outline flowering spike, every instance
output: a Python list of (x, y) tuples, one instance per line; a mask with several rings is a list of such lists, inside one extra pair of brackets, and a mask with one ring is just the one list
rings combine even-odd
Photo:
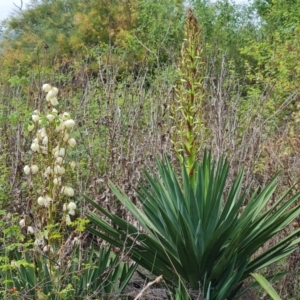
[[(36, 198), (31, 209), (35, 210), (34, 219), (34, 224), (41, 224), (41, 229), (39, 225), (36, 229), (31, 226), (27, 226), (27, 233), (35, 235), (34, 247), (40, 247), (40, 251), (46, 245), (43, 251), (48, 251), (52, 260), (56, 257), (57, 241), (56, 236), (61, 233), (62, 228), (55, 225), (61, 220), (64, 220), (65, 225), (69, 225), (71, 221), (70, 215), (75, 215), (76, 206), (75, 202), (65, 203), (66, 197), (73, 197), (75, 193), (73, 188), (69, 186), (63, 186), (63, 182), (67, 181), (71, 178), (63, 179), (63, 174), (67, 173), (66, 168), (73, 169), (76, 165), (73, 161), (66, 166), (64, 162), (68, 160), (67, 153), (68, 149), (77, 145), (76, 141), (71, 135), (70, 131), (75, 126), (75, 122), (68, 112), (59, 113), (53, 106), (58, 105), (57, 97), (59, 89), (48, 84), (44, 84), (42, 88), (47, 94), (45, 98), (52, 106), (47, 113), (41, 113), (37, 110), (32, 113), (30, 122), (27, 127), (27, 131), (37, 130), (31, 144), (30, 149), (34, 152), (33, 159), (38, 161), (24, 166), (24, 173), (27, 175), (41, 173), (42, 179), (38, 176), (28, 176), (27, 179), (33, 187), (37, 182), (37, 186), (33, 188), (31, 198)], [(22, 227), (26, 226), (24, 218), (18, 223)], [(41, 237), (37, 238), (38, 233)], [(55, 240), (55, 248), (54, 244), (53, 240)]]

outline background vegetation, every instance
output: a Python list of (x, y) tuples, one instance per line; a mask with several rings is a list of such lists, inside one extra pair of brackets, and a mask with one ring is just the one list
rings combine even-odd
[[(140, 183), (146, 184), (143, 169), (152, 174), (156, 173), (155, 160), (166, 155), (176, 170), (181, 170), (174, 135), (176, 131), (176, 113), (174, 109), (178, 103), (178, 87), (181, 83), (181, 94), (188, 88), (180, 80), (182, 64), (182, 46), (186, 16), (185, 1), (177, 0), (110, 0), (84, 2), (79, 0), (33, 0), (27, 9), (20, 11), (2, 23), (0, 91), (0, 250), (1, 272), (0, 293), (6, 297), (14, 294), (11, 289), (23, 284), (12, 280), (16, 271), (10, 265), (11, 260), (28, 259), (26, 267), (29, 274), (33, 257), (25, 257), (26, 248), (32, 256), (32, 237), (27, 229), (32, 219), (32, 192), (23, 170), (30, 161), (29, 151), (33, 135), (27, 130), (34, 110), (45, 111), (49, 105), (44, 99), (42, 84), (48, 83), (59, 88), (60, 103), (57, 111), (70, 111), (77, 124), (72, 134), (76, 139), (78, 145), (69, 152), (70, 160), (76, 161), (76, 171), (71, 174), (77, 207), (75, 219), (83, 220), (90, 206), (83, 193), (113, 214), (127, 221), (134, 222), (132, 216), (116, 199), (107, 184), (111, 181), (125, 192), (133, 203), (139, 205), (136, 189)], [(250, 5), (238, 5), (227, 0), (212, 2), (204, 0), (195, 0), (188, 3), (198, 21), (201, 34), (198, 42), (201, 68), (197, 70), (201, 84), (201, 104), (196, 112), (201, 112), (201, 124), (196, 126), (199, 136), (196, 157), (200, 162), (205, 148), (210, 149), (215, 160), (226, 154), (230, 166), (227, 183), (227, 192), (244, 165), (243, 185), (251, 192), (258, 188), (262, 190), (278, 171), (278, 193), (291, 189), (290, 196), (295, 195), (299, 189), (300, 104), (299, 91), (300, 68), (298, 63), (300, 50), (300, 1), (256, 0)], [(299, 271), (300, 257), (298, 249), (283, 261), (268, 267), (264, 272), (267, 278), (288, 269), (289, 274), (273, 286), (283, 299), (297, 299), (299, 295)], [(65, 234), (79, 240), (83, 264), (79, 263), (70, 272), (77, 270), (79, 275), (85, 272), (84, 263), (106, 255), (114, 256), (117, 248), (107, 254), (107, 248), (98, 253), (99, 245), (105, 243), (84, 231), (69, 229)], [(126, 284), (133, 269), (123, 264), (128, 257), (123, 252), (118, 261), (102, 260), (106, 268), (117, 269)], [(296, 216), (284, 230), (261, 247), (266, 249), (298, 228), (300, 219)], [(114, 286), (114, 291), (104, 291), (105, 282), (95, 295), (108, 292), (118, 296), (125, 286)], [(73, 293), (71, 279), (66, 281), (59, 297), (63, 298), (65, 293)], [(32, 279), (21, 296), (25, 299), (33, 299), (29, 291), (36, 285)], [(95, 243), (98, 247), (91, 259), (88, 251)], [(260, 291), (255, 291), (249, 299), (266, 296)], [(26, 227), (20, 230), (19, 219), (27, 219)], [(266, 205), (269, 210), (276, 201), (272, 196)], [(88, 297), (83, 288), (79, 293), (83, 297)], [(43, 294), (50, 290), (43, 287)], [(16, 257), (20, 251), (23, 257)], [(48, 276), (45, 270), (43, 276)]]

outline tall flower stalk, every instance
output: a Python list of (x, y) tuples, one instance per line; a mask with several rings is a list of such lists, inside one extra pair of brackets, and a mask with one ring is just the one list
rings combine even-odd
[[(43, 91), (47, 93), (46, 99), (49, 111), (44, 114), (36, 110), (32, 113), (31, 120), (28, 126), (28, 131), (36, 131), (30, 147), (31, 151), (31, 163), (24, 166), (24, 172), (27, 176), (28, 186), (31, 186), (33, 191), (31, 196), (31, 211), (34, 218), (31, 223), (25, 218), (20, 221), (20, 227), (27, 227), (27, 233), (35, 236), (35, 246), (44, 252), (50, 257), (49, 264), (51, 264), (52, 258), (56, 257), (64, 241), (64, 233), (66, 226), (70, 225), (72, 216), (74, 216), (77, 206), (73, 199), (75, 192), (68, 180), (75, 167), (75, 162), (68, 160), (67, 151), (76, 146), (76, 141), (71, 134), (74, 127), (75, 123), (68, 112), (60, 112), (55, 108), (59, 105), (57, 97), (58, 93), (58, 89), (48, 84), (43, 84)], [(33, 222), (34, 226), (28, 225)]]
[(201, 45), (202, 41), (201, 37), (202, 33), (195, 17), (190, 8), (187, 14), (187, 18), (185, 26), (185, 36), (181, 52), (181, 59), (178, 70), (179, 79), (176, 86), (176, 100), (172, 105), (172, 117), (174, 121), (172, 140), (176, 152), (181, 160), (185, 157), (186, 170), (191, 178), (194, 173), (194, 166), (198, 152), (201, 147), (201, 143), (204, 137), (204, 131), (202, 111), (201, 107), (205, 95), (204, 90), (205, 64), (202, 58), (202, 49)]

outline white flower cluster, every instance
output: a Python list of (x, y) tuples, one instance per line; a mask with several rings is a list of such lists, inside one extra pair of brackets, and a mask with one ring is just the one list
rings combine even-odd
[[(28, 226), (27, 229), (27, 233), (30, 234), (34, 234), (35, 232), (33, 227), (32, 226)], [(21, 219), (19, 222), (20, 227), (23, 228), (27, 225), (26, 224), (25, 219)]]
[[(41, 161), (45, 164), (41, 169), (41, 174), (49, 185), (48, 191), (46, 195), (45, 194), (38, 197), (37, 202), (40, 206), (49, 207), (59, 195), (63, 196), (72, 197), (74, 196), (74, 189), (71, 187), (63, 185), (62, 176), (65, 172), (65, 163), (66, 149), (71, 147), (72, 148), (76, 146), (76, 140), (71, 135), (71, 131), (75, 125), (75, 121), (71, 119), (70, 114), (66, 112), (60, 113), (53, 107), (52, 111), (43, 116), (37, 110), (33, 112), (31, 120), (32, 119), (33, 124), (29, 125), (28, 130), (31, 131), (40, 124), (42, 128), (38, 129), (30, 147), (33, 153), (42, 155)], [(43, 90), (47, 92), (46, 101), (51, 103), (52, 107), (58, 105), (57, 95), (59, 89), (48, 84), (43, 84)], [(26, 175), (39, 173), (40, 169), (36, 164), (24, 166), (24, 172)], [(71, 202), (65, 207), (64, 211), (68, 210), (68, 221), (70, 222), (69, 214), (74, 216), (76, 207), (75, 202)], [(69, 164), (72, 169), (77, 165), (72, 160)]]
[(63, 206), (63, 211), (67, 211), (67, 215), (65, 217), (66, 224), (70, 224), (71, 222), (70, 215), (75, 215), (75, 210), (77, 207), (75, 203), (73, 202), (69, 202), (71, 203), (65, 204)]
[(24, 168), (24, 173), (27, 175), (31, 173), (31, 174), (35, 174), (37, 173), (39, 169), (37, 165), (30, 165), (32, 166), (26, 165)]
[(46, 101), (51, 103), (54, 106), (58, 105), (58, 101), (56, 95), (57, 97), (58, 92), (58, 88), (54, 87), (53, 87), (49, 84), (44, 84), (42, 88), (43, 90), (43, 91), (47, 92), (46, 99)]

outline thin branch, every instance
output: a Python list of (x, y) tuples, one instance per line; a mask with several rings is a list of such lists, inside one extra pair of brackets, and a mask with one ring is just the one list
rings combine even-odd
[(156, 283), (160, 282), (163, 278), (162, 274), (161, 276), (157, 277), (154, 281), (148, 283), (140, 292), (134, 299), (134, 300), (138, 300), (149, 287)]
[(150, 49), (145, 45), (134, 35), (133, 36), (141, 46), (142, 46), (149, 52), (154, 55), (157, 60), (158, 60), (158, 58), (157, 54)]
[(21, 11), (23, 11), (23, 0), (20, 0), (21, 4), (20, 2), (20, 6), (16, 5), (13, 1), (13, 5), (19, 9)]

